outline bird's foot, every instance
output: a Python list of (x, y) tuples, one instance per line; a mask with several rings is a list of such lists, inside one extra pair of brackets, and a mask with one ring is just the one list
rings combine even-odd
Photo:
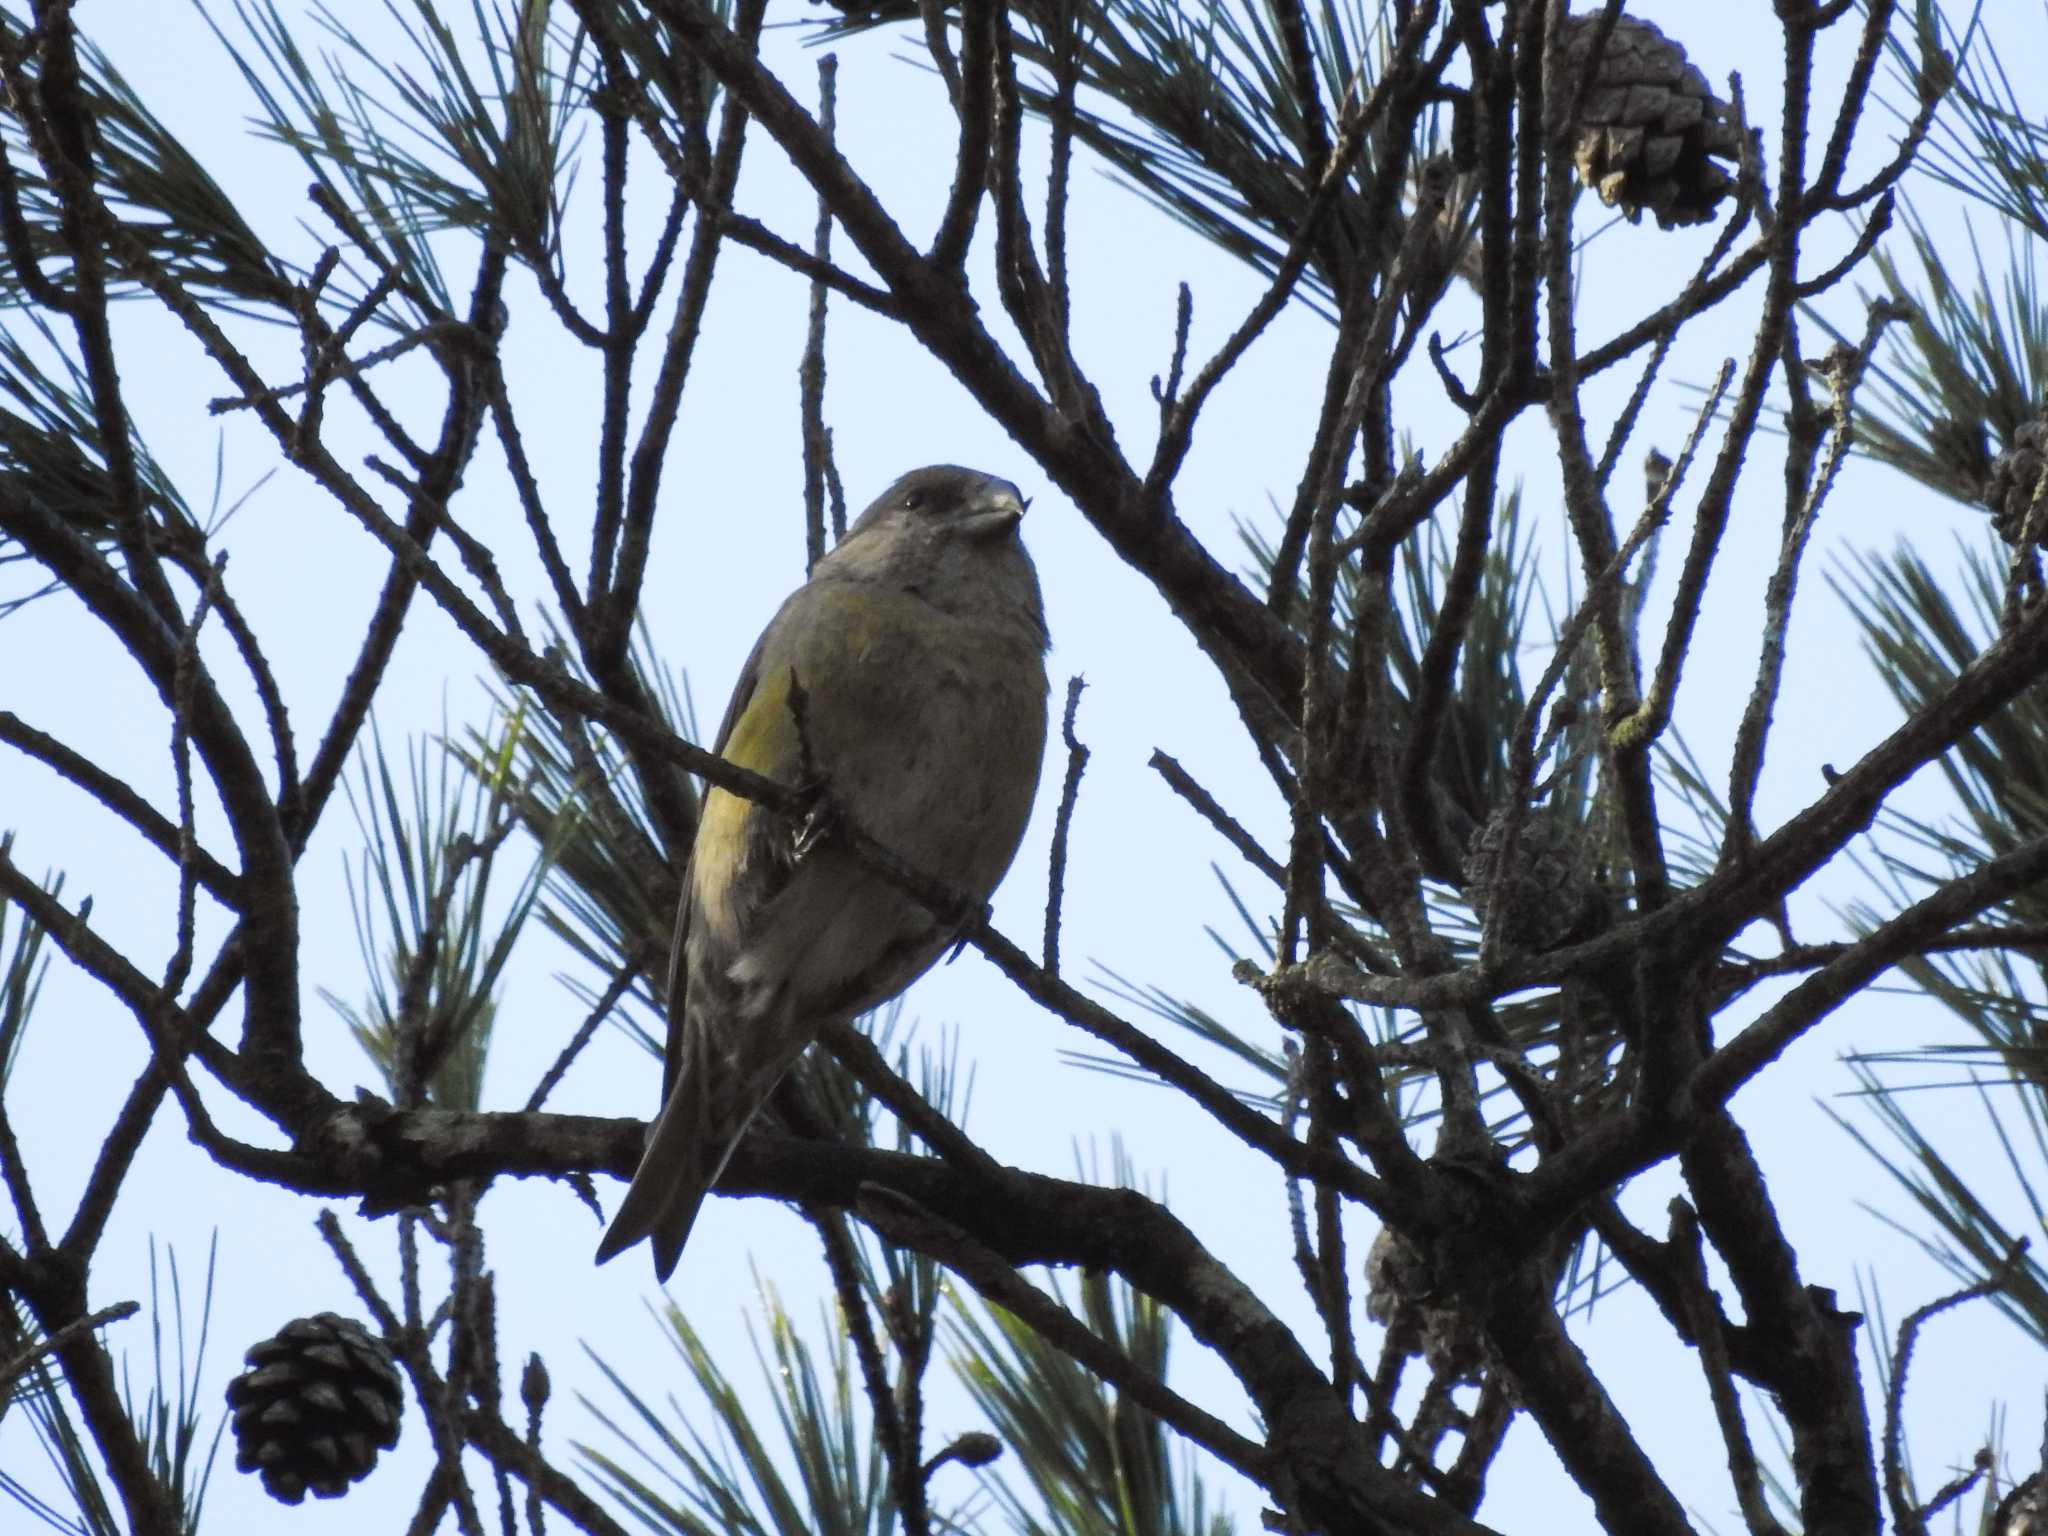
[(844, 812), (822, 781), (808, 789), (809, 806), (793, 830), (792, 847), (795, 860), (800, 864), (820, 845), (834, 835), (845, 823)]
[(943, 963), (950, 964), (961, 955), (968, 946), (974, 933), (992, 921), (993, 907), (991, 902), (965, 899), (950, 926), (955, 937)]

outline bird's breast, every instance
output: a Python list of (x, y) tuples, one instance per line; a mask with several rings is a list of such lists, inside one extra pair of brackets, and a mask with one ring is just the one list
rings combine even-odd
[(860, 627), (861, 645), (839, 688), (808, 690), (815, 761), (835, 794), (864, 829), (936, 878), (986, 891), (1008, 866), (1028, 817), (1039, 773), (1045, 737), (1047, 683), (1040, 649), (1014, 628), (947, 614), (907, 594), (869, 608)]

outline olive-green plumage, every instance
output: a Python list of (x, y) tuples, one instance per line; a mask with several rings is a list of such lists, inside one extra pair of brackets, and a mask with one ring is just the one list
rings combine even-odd
[[(831, 803), (852, 823), (920, 871), (979, 901), (991, 894), (1016, 853), (1035, 794), (1046, 733), (1045, 624), (1035, 572), (1016, 530), (1025, 504), (1008, 482), (953, 466), (934, 466), (905, 475), (873, 503), (771, 620), (742, 671), (715, 747), (726, 760), (794, 787), (804, 779), (804, 747)], [(865, 865), (830, 832), (801, 851), (787, 821), (715, 786), (706, 793), (687, 877), (676, 939), (681, 987), (671, 983), (666, 1097), (635, 1178), (597, 1253), (600, 1262), (649, 1236), (661, 1278), (672, 1271), (703, 1197), (769, 1092), (825, 1024), (870, 1010), (903, 990), (939, 957), (952, 936), (933, 914)]]

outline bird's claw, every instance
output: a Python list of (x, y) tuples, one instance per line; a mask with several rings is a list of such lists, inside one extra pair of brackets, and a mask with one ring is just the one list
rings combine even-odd
[(973, 931), (987, 925), (992, 920), (993, 907), (991, 902), (984, 901), (977, 903), (970, 901), (964, 903), (954, 926), (955, 937), (944, 963), (950, 964), (960, 956), (969, 945)]
[(794, 829), (792, 847), (795, 860), (800, 864), (844, 823), (841, 809), (825, 787), (819, 784), (811, 793), (810, 805)]

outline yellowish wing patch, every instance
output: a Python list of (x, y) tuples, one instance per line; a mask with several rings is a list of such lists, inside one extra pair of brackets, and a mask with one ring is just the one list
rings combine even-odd
[(691, 868), (692, 920), (704, 922), (723, 936), (733, 936), (737, 927), (734, 899), (738, 876), (747, 841), (747, 818), (754, 808), (751, 803), (714, 787), (706, 797), (694, 845)]
[[(805, 623), (771, 640), (760, 660), (761, 673), (721, 748), (722, 758), (794, 788), (800, 773), (800, 746), (789, 702), (791, 668), (815, 692), (814, 678), (860, 666), (894, 634), (914, 633), (932, 617), (915, 596), (862, 585), (833, 584), (806, 593)], [(707, 794), (694, 847), (690, 879), (694, 917), (728, 938), (737, 939), (748, 855), (756, 845), (752, 818), (762, 813), (753, 803), (715, 787)]]
[[(755, 803), (713, 786), (706, 797), (693, 849), (690, 877), (693, 913), (727, 938), (736, 935), (739, 918), (737, 899), (750, 849), (751, 817), (761, 813)], [(719, 755), (733, 764), (788, 784), (794, 779), (798, 752), (794, 723), (788, 707), (788, 672), (779, 667), (759, 681), (732, 727)]]

